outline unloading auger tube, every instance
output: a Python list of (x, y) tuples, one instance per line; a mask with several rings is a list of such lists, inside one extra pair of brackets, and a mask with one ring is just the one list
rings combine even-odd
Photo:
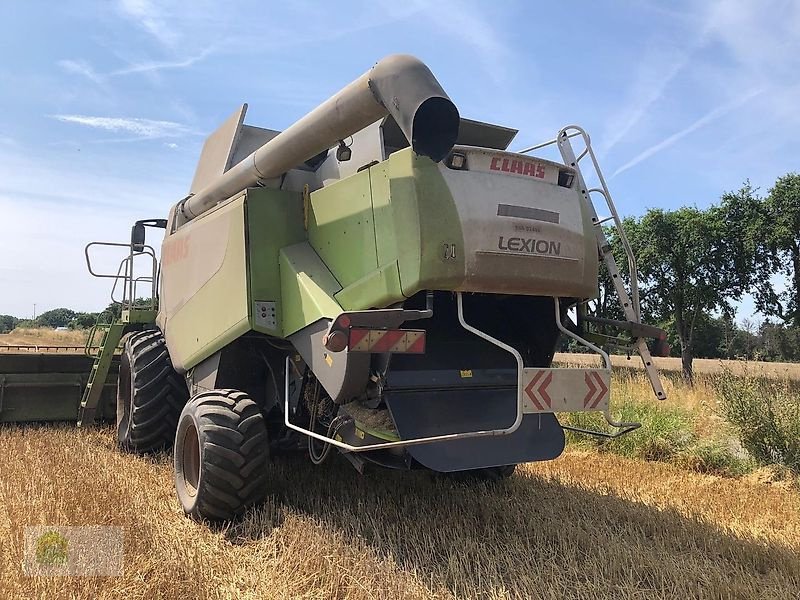
[(371, 69), (226, 172), (209, 186), (181, 201), (178, 206), (179, 224), (183, 224), (200, 215), (218, 203), (248, 188), (279, 177), (291, 169), (308, 160), (386, 115), (393, 117), (416, 153), (438, 162), (448, 154), (457, 139), (460, 119), (458, 111), (428, 67), (416, 58), (408, 55), (391, 55), (377, 62)]

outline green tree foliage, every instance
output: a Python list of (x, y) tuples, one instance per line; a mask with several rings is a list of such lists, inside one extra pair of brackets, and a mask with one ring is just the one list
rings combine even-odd
[(695, 354), (697, 327), (705, 316), (717, 312), (733, 315), (732, 301), (740, 299), (749, 284), (750, 276), (742, 266), (745, 261), (741, 244), (731, 237), (725, 209), (713, 206), (705, 210), (691, 207), (685, 207), (672, 211), (651, 208), (641, 219), (626, 219), (625, 228), (638, 260), (643, 311), (657, 322), (673, 321), (681, 353), (683, 377), (692, 382), (692, 361)]
[(765, 320), (760, 326), (753, 346), (757, 355), (752, 357), (760, 360), (792, 362), (800, 361), (800, 327), (789, 327), (781, 323), (772, 323)]
[(0, 333), (7, 333), (11, 331), (16, 327), (19, 322), (19, 319), (10, 315), (0, 315)]
[(752, 224), (753, 235), (761, 237), (763, 248), (772, 271), (786, 278), (786, 291), (777, 291), (768, 277), (761, 278), (756, 285), (756, 300), (759, 311), (768, 316), (774, 316), (795, 328), (800, 327), (800, 174), (790, 173), (778, 179), (765, 200), (761, 220)]
[(72, 320), (69, 325), (71, 329), (87, 329), (95, 325), (98, 317), (98, 313), (90, 313), (78, 312)]
[(43, 313), (37, 317), (36, 322), (39, 326), (55, 328), (60, 327), (67, 327), (77, 314), (75, 311), (65, 308), (57, 308)]

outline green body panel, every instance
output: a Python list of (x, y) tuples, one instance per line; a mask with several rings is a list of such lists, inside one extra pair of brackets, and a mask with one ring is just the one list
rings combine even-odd
[[(165, 333), (174, 365), (181, 370), (188, 370), (247, 332), (253, 330), (279, 337), (285, 337), (284, 318), (279, 253), (282, 248), (304, 240), (302, 194), (266, 188), (253, 188), (188, 224), (166, 238), (165, 245), (175, 244), (178, 250), (167, 251), (167, 255), (180, 257), (174, 264), (164, 263), (162, 315), (158, 321)], [(276, 310), (275, 327), (256, 322), (254, 302), (274, 302)]]
[[(380, 211), (376, 211), (376, 219), (380, 224), (376, 232), (381, 244), (386, 244), (385, 254), (396, 248), (402, 290), (405, 297), (409, 297), (421, 290), (454, 290), (463, 282), (465, 275), (463, 250), (458, 251), (454, 259), (446, 259), (444, 252), (445, 245), (464, 249), (460, 218), (456, 209), (455, 201), (436, 163), (427, 158), (416, 155), (409, 147), (391, 155), (388, 161), (389, 169), (389, 200), (379, 200)], [(385, 192), (385, 184), (381, 183), (375, 186)], [(387, 240), (390, 235), (396, 236), (394, 241)]]
[(258, 324), (252, 311), (250, 325), (253, 330), (279, 337), (285, 337), (287, 333), (284, 326), (284, 305), (281, 292), (281, 272), (279, 262), (279, 252), (283, 248), (306, 240), (306, 235), (303, 225), (303, 203), (302, 194), (266, 188), (248, 190), (246, 200), (247, 233), (250, 307), (257, 301), (276, 302), (276, 326), (272, 328)]
[(369, 273), (364, 277), (338, 292), (334, 297), (345, 310), (358, 310), (366, 308), (384, 308), (404, 297), (401, 289), (398, 265), (396, 261)]
[(174, 365), (178, 370), (187, 370), (227, 345), (251, 329), (248, 269), (245, 230), (245, 193), (188, 224), (165, 239), (164, 248), (174, 243), (187, 248), (176, 262), (162, 261), (162, 289), (161, 308), (166, 317), (160, 319)]
[(369, 170), (365, 170), (311, 193), (311, 203), (308, 222), (308, 238), (310, 243), (342, 286), (346, 287), (378, 268)]
[(343, 288), (335, 298), (345, 310), (360, 310), (385, 307), (400, 302), (423, 289), (456, 289), (464, 279), (463, 253), (457, 253), (454, 259), (445, 259), (444, 252), (445, 245), (463, 248), (463, 236), (455, 203), (437, 164), (426, 158), (416, 155), (408, 148), (392, 154), (388, 160), (317, 191), (311, 194), (308, 234), (310, 243)]
[(322, 318), (335, 319), (343, 310), (333, 297), (342, 287), (308, 242), (303, 242), (283, 249), (280, 253), (281, 293), (284, 308), (283, 317), (283, 328), (285, 335), (289, 335)]
[(157, 310), (135, 309), (128, 309), (121, 312), (120, 320), (122, 323), (135, 324), (151, 324), (156, 322)]

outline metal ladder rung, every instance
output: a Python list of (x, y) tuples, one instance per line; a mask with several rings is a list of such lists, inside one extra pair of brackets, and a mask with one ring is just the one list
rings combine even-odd
[(595, 222), (594, 225), (596, 227), (601, 226), (605, 223), (609, 221), (614, 221), (614, 216), (612, 215), (613, 216), (606, 217)]

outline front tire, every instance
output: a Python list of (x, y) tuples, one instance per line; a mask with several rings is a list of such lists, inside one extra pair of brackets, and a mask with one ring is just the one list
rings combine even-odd
[(248, 507), (263, 501), (267, 493), (267, 467), (269, 455), (268, 434), (263, 416), (255, 402), (245, 393), (234, 390), (216, 390), (197, 394), (186, 404), (179, 419), (174, 449), (175, 480), (177, 495), (185, 513), (195, 519), (230, 520), (241, 514)]
[(184, 380), (173, 368), (163, 335), (157, 330), (147, 330), (133, 334), (126, 340), (121, 359), (117, 392), (117, 438), (119, 446), (126, 451), (142, 454), (169, 448), (173, 444), (179, 415), (188, 398), (188, 391)]

